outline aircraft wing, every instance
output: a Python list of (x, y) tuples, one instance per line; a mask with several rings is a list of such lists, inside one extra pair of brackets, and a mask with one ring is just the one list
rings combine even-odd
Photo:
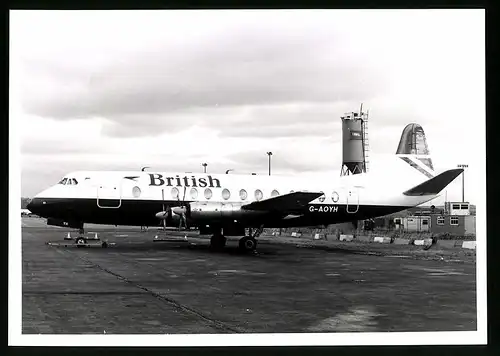
[(287, 194), (283, 195), (274, 197), (244, 205), (241, 208), (245, 210), (278, 211), (287, 211), (294, 210), (302, 208), (310, 202), (318, 198), (323, 195), (323, 193), (317, 192), (294, 192)]

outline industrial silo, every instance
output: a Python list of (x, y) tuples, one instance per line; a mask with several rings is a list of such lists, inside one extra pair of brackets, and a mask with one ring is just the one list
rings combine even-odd
[(366, 153), (367, 143), (365, 142), (366, 138), (366, 128), (365, 123), (366, 115), (362, 112), (358, 113), (354, 112), (350, 112), (341, 117), (342, 123), (342, 156), (343, 158), (341, 172), (341, 176), (346, 175), (363, 173), (366, 172)]

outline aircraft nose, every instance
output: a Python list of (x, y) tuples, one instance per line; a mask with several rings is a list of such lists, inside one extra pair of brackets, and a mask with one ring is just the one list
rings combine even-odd
[(41, 199), (39, 198), (34, 198), (28, 203), (27, 208), (30, 211), (35, 214), (39, 214), (41, 212), (43, 203)]

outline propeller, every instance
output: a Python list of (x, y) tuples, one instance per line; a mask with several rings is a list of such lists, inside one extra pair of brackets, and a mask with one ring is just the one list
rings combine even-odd
[(179, 231), (181, 230), (183, 223), (186, 230), (188, 227), (187, 222), (186, 215), (188, 208), (185, 204), (185, 197), (187, 188), (185, 185), (182, 203), (181, 202), (178, 193), (177, 198), (179, 203), (179, 207), (176, 207), (171, 210), (176, 214), (180, 216), (179, 227)]
[(164, 189), (162, 189), (162, 211), (156, 214), (156, 217), (162, 220), (163, 229), (164, 231), (166, 230), (167, 220), (171, 220), (172, 216), (172, 212), (170, 208), (171, 207), (165, 206), (164, 191)]
[[(164, 189), (162, 189), (162, 212), (166, 212), (166, 213), (168, 217), (168, 213), (166, 209), (165, 208)], [(166, 218), (164, 218), (163, 220), (162, 218), (163, 230), (164, 232), (166, 229)]]

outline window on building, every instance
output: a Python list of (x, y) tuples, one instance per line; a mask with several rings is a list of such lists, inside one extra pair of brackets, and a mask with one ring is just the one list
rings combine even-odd
[(206, 188), (204, 192), (204, 195), (207, 200), (211, 199), (212, 195), (212, 192), (210, 188)]
[(458, 217), (450, 217), (450, 225), (454, 225), (455, 226), (459, 225), (459, 221)]
[(395, 218), (394, 221), (395, 224), (401, 224), (401, 218)]
[(460, 204), (453, 204), (452, 207), (452, 209), (460, 209)]
[(241, 201), (242, 200), (246, 200), (248, 195), (247, 194), (246, 190), (245, 189), (241, 189), (239, 193)]
[(228, 200), (230, 197), (230, 191), (227, 189), (223, 189), (222, 193), (222, 197), (224, 200)]
[(271, 193), (271, 197), (275, 197), (279, 195), (279, 192), (277, 190), (273, 190)]
[(444, 225), (445, 219), (444, 217), (440, 216), (441, 217), (437, 217), (437, 225)]
[(263, 194), (261, 190), (257, 189), (254, 194), (256, 200), (259, 201), (263, 198)]
[(179, 195), (179, 191), (178, 189), (174, 187), (174, 188), (171, 189), (171, 195), (173, 199), (178, 199)]
[(323, 195), (319, 197), (319, 201), (322, 202), (324, 202), (326, 198), (325, 194), (324, 193), (324, 192), (320, 191), (320, 193), (323, 193), (323, 194)]
[(429, 223), (427, 219), (423, 219), (422, 221), (422, 225), (428, 225), (428, 223)]
[(461, 209), (463, 209), (467, 210), (468, 209), (468, 205), (466, 204), (462, 204), (461, 207)]
[(198, 196), (198, 192), (196, 188), (192, 188), (190, 191), (190, 195), (191, 199), (195, 200), (195, 198), (196, 200)]

